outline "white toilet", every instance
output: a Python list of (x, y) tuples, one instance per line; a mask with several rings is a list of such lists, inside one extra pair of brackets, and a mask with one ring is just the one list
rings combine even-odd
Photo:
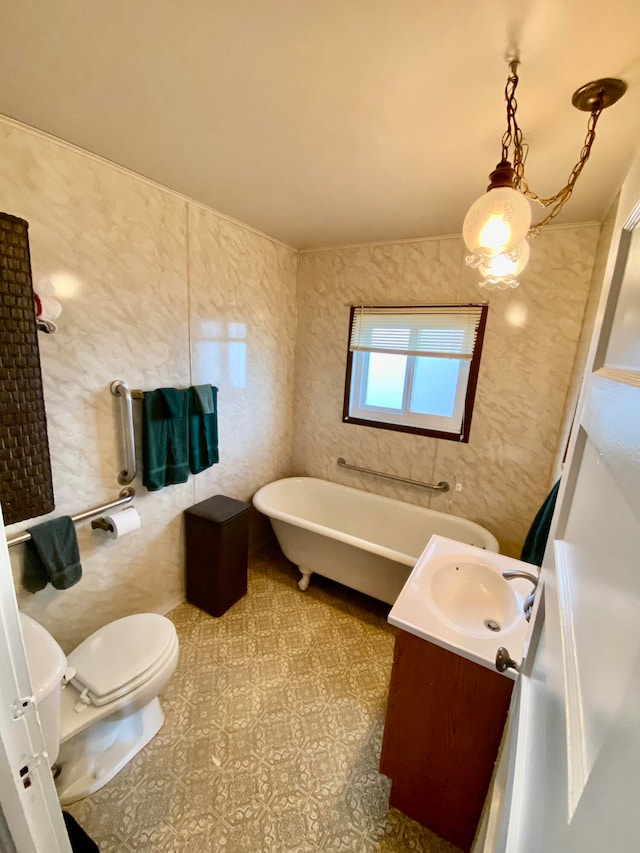
[(178, 640), (174, 625), (166, 618), (157, 614), (147, 613), (121, 618), (96, 631), (66, 657), (55, 639), (35, 620), (21, 613), (21, 624), (28, 664), (50, 764), (54, 770), (59, 799), (63, 805), (85, 797), (100, 788), (116, 775), (129, 760), (153, 738), (165, 721), (158, 697), (175, 671), (178, 659)]

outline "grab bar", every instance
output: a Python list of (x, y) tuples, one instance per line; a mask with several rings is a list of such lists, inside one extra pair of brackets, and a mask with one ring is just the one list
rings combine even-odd
[(126, 468), (119, 473), (117, 480), (120, 485), (128, 485), (136, 478), (137, 470), (133, 418), (132, 397), (131, 392), (126, 382), (122, 380), (114, 380), (110, 387), (111, 393), (121, 399), (122, 425), (122, 430), (125, 453), (125, 462)]
[[(71, 517), (71, 520), (75, 523), (86, 520), (92, 517), (100, 515), (119, 506), (130, 503), (135, 496), (135, 491), (132, 487), (128, 487), (121, 490), (120, 495), (118, 499), (87, 510)], [(31, 539), (30, 533), (27, 531), (7, 539), (7, 546), (10, 547), (23, 543)]]
[(337, 460), (337, 464), (341, 467), (378, 476), (400, 482), (439, 491), (444, 493), (449, 491), (450, 487), (449, 483), (445, 481), (441, 481), (437, 484), (432, 484), (406, 478), (374, 470), (353, 465), (346, 462), (344, 458), (340, 457)]

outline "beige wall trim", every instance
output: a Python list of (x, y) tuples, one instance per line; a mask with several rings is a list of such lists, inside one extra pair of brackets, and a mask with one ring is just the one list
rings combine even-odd
[[(461, 239), (461, 233), (455, 234), (450, 234), (418, 237), (402, 239), (396, 239), (367, 243), (361, 243), (340, 245), (302, 249), (297, 250), (299, 254), (310, 254), (324, 252), (372, 247), (421, 243), (431, 241), (439, 241), (449, 239)], [(601, 224), (596, 221), (586, 221), (586, 222), (554, 224), (545, 228), (545, 231), (550, 231), (579, 228), (584, 227), (590, 227)]]

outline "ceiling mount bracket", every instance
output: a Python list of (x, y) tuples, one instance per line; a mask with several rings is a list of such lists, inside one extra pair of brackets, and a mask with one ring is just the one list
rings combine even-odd
[(600, 109), (604, 109), (616, 103), (625, 93), (627, 89), (627, 84), (619, 78), (602, 78), (586, 84), (579, 88), (572, 96), (572, 105), (582, 111), (590, 112)]

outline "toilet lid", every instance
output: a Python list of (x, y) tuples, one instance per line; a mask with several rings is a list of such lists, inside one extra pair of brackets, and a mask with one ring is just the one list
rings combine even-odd
[(151, 613), (144, 613), (118, 619), (100, 629), (85, 640), (68, 656), (68, 664), (76, 670), (72, 683), (81, 691), (87, 689), (93, 704), (102, 705), (130, 691), (153, 676), (177, 644), (177, 636), (173, 624), (163, 616)]

